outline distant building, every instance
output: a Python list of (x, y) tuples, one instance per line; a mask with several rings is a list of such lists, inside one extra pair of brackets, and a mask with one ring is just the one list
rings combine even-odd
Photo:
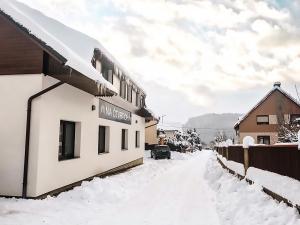
[(98, 41), (68, 27), (19, 2), (11, 1), (1, 1), (0, 10), (0, 113), (0, 141), (1, 145), (0, 158), (0, 195), (33, 198), (43, 196), (49, 193), (59, 192), (79, 183), (83, 180), (141, 164), (143, 163), (144, 150), (145, 122), (150, 121), (152, 116), (145, 106), (146, 95), (142, 88), (134, 81), (126, 71), (102, 46)]
[(278, 142), (278, 133), (280, 124), (285, 124), (290, 123), (296, 121), (300, 118), (300, 106), (299, 102), (283, 90), (280, 83), (276, 82), (272, 90), (255, 106), (244, 116), (240, 118), (238, 122), (234, 126), (236, 133), (238, 137), (238, 142), (242, 143), (243, 138), (246, 136), (251, 136), (255, 139), (257, 144), (274, 144)]
[(156, 118), (146, 123), (145, 128), (145, 149), (147, 150), (151, 149), (156, 145), (158, 144), (158, 139), (157, 124), (159, 123), (159, 119), (156, 119)]

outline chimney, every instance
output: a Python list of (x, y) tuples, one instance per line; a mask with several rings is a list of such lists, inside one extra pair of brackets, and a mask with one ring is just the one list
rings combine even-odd
[(275, 88), (280, 88), (281, 86), (281, 82), (275, 82), (273, 86)]

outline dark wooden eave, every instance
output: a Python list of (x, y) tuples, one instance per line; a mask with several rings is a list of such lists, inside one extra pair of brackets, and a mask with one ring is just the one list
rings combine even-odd
[(146, 122), (153, 121), (151, 120), (156, 120), (155, 116), (152, 113), (152, 112), (147, 109), (148, 108), (143, 107), (141, 108), (140, 109), (136, 111), (136, 114), (140, 116), (145, 118)]
[[(33, 35), (27, 28), (18, 23), (9, 15), (0, 9), (0, 15), (11, 24), (18, 29), (18, 30), (32, 41), (44, 51), (43, 62), (43, 73), (73, 86), (95, 96), (112, 96), (116, 93), (106, 88), (102, 85), (99, 86), (95, 81), (89, 78), (83, 74), (66, 65), (67, 59), (55, 50), (49, 46), (42, 40)], [(98, 76), (101, 76), (100, 72)]]

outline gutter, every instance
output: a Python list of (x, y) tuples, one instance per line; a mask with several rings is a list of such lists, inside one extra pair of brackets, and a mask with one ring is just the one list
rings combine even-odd
[(27, 104), (27, 113), (26, 128), (25, 147), (24, 165), (22, 193), (22, 198), (27, 198), (27, 194), (28, 174), (28, 169), (30, 142), (31, 119), (32, 105), (33, 100), (38, 97), (64, 84), (65, 83), (61, 81), (29, 97)]
[(149, 126), (145, 127), (145, 129), (155, 126), (160, 122), (158, 120), (156, 123)]

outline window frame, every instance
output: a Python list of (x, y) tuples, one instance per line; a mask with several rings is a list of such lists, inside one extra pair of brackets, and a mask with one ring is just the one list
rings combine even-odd
[[(271, 141), (270, 136), (266, 135), (260, 135), (258, 136), (257, 137), (257, 143), (260, 144), (270, 145), (271, 143)], [(263, 139), (263, 143), (260, 143), (260, 139)], [(268, 143), (265, 142), (265, 140), (268, 140)]]
[[(109, 153), (109, 137), (108, 139), (109, 132), (108, 134), (109, 130), (109, 127), (101, 125), (99, 125), (98, 128), (98, 155)], [(100, 135), (101, 132), (99, 131), (102, 129), (104, 129), (104, 149), (101, 149), (101, 152), (100, 150), (100, 142), (101, 144), (100, 140), (101, 136)]]
[(141, 147), (140, 140), (140, 131), (135, 131), (135, 146), (136, 148), (140, 148)]
[(125, 80), (121, 80), (120, 83), (120, 97), (124, 99), (126, 99), (126, 87), (127, 85)]
[(136, 107), (139, 107), (140, 105), (139, 106), (140, 102), (140, 93), (138, 92), (136, 92), (136, 104), (135, 102)]
[(128, 150), (128, 129), (122, 129), (121, 132), (121, 150), (124, 151)]
[[(270, 124), (270, 120), (269, 115), (257, 115), (256, 117), (256, 121), (257, 125), (269, 125)], [(260, 117), (267, 117), (268, 118), (268, 122), (258, 122), (258, 118)]]
[(131, 103), (132, 103), (132, 96), (133, 90), (132, 85), (127, 85), (127, 101)]
[[(60, 127), (59, 136), (60, 134), (59, 141), (59, 145), (58, 160), (61, 161), (77, 158), (79, 158), (75, 156), (75, 152), (76, 142), (75, 144), (76, 136), (76, 122), (64, 120), (60, 120)], [(72, 142), (73, 150), (71, 154), (67, 154), (65, 153), (66, 131), (66, 124), (72, 125), (73, 129), (72, 135)], [(62, 127), (62, 134), (61, 132), (61, 125)], [(61, 141), (61, 145), (60, 147), (60, 143)], [(61, 136), (62, 135), (62, 138)]]
[(290, 123), (293, 124), (295, 123), (296, 119), (300, 118), (300, 114), (290, 114)]

